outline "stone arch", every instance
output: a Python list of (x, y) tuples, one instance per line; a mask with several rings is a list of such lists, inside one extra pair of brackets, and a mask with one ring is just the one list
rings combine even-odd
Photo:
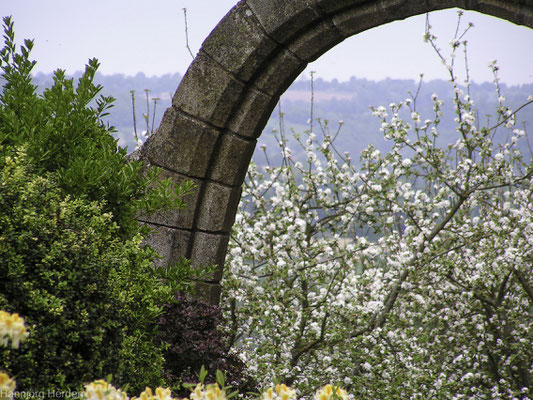
[(170, 108), (166, 110), (159, 129), (141, 149), (140, 157), (151, 164), (162, 168), (165, 176), (169, 176), (178, 182), (184, 179), (192, 179), (197, 185), (195, 192), (188, 200), (188, 208), (184, 211), (163, 213), (138, 218), (143, 222), (155, 225), (158, 230), (149, 241), (167, 261), (182, 256), (193, 259), (194, 265), (218, 265), (218, 270), (204, 281), (198, 283), (199, 296), (213, 303), (219, 302), (220, 284), (228, 241), (241, 193), (241, 188), (256, 142), (280, 96), (304, 69), (311, 62), (345, 39), (366, 30), (397, 20), (432, 11), (455, 7), (480, 12), (533, 28), (533, 0), (241, 0), (219, 23), (204, 42), (176, 91)]

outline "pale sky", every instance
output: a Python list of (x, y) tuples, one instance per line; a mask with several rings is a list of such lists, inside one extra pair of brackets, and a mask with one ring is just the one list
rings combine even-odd
[[(15, 22), (15, 30), (19, 44), (24, 38), (36, 39), (32, 57), (38, 62), (35, 71), (50, 72), (57, 68), (66, 69), (69, 74), (81, 70), (89, 58), (96, 57), (101, 62), (100, 72), (105, 74), (120, 73), (131, 75), (142, 72), (149, 76), (177, 72), (184, 73), (192, 59), (186, 48), (183, 8), (187, 8), (189, 43), (193, 53), (197, 52), (205, 38), (223, 16), (236, 4), (236, 0), (158, 0), (153, 2), (136, 0), (0, 0), (0, 16), (12, 15)], [(308, 77), (311, 70), (316, 71), (315, 77), (345, 81), (352, 76), (374, 80), (387, 78), (415, 79), (423, 72), (426, 79), (447, 78), (445, 72), (428, 44), (422, 41), (426, 16), (418, 16), (371, 30), (350, 38), (329, 51), (317, 61), (309, 65), (303, 75)], [(501, 69), (500, 78), (508, 84), (533, 83), (533, 30), (491, 17), (472, 12), (465, 12), (464, 23), (473, 22), (475, 27), (468, 36), (469, 46), (470, 74), (476, 82), (493, 80), (487, 67), (490, 60), (497, 59)], [(440, 38), (440, 47), (447, 53), (447, 44), (454, 34), (457, 18), (455, 9), (429, 14), (435, 34)]]

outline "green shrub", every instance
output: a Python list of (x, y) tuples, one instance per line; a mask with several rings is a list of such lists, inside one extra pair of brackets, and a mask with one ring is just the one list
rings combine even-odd
[(32, 81), (31, 71), (36, 63), (28, 59), (34, 43), (27, 39), (17, 54), (14, 38), (13, 22), (9, 18), (4, 18), (5, 46), (0, 52), (1, 79), (4, 83), (0, 99), (0, 143), (3, 147), (3, 157), (10, 154), (24, 143), (28, 159), (38, 174), (54, 173), (59, 186), (67, 193), (79, 198), (101, 201), (104, 212), (111, 212), (123, 235), (134, 236), (139, 228), (135, 218), (139, 211), (151, 212), (161, 208), (184, 206), (180, 197), (191, 188), (192, 183), (185, 183), (182, 188), (172, 184), (169, 180), (159, 181), (159, 169), (144, 170), (142, 163), (134, 160), (126, 161), (126, 149), (120, 148), (112, 135), (114, 128), (106, 125), (102, 118), (106, 116), (114, 100), (111, 96), (98, 96), (103, 87), (94, 84), (93, 80), (99, 65), (96, 59), (90, 59), (84, 72), (75, 86), (72, 78), (67, 78), (63, 70), (54, 71), (53, 84), (40, 95)]
[(183, 198), (191, 188), (191, 183), (179, 187), (168, 181), (159, 181), (158, 170), (144, 168), (141, 162), (126, 160), (126, 151), (118, 147), (102, 119), (113, 99), (104, 97), (94, 99), (101, 89), (92, 82), (98, 63), (92, 59), (75, 87), (62, 71), (55, 72), (54, 85), (39, 95), (31, 81), (31, 71), (35, 63), (28, 59), (33, 43), (27, 39), (17, 54), (11, 19), (4, 18), (5, 45), (0, 54), (1, 79), (3, 84), (0, 103), (0, 308), (24, 316), (33, 334), (16, 353), (9, 349), (0, 351), (0, 368), (16, 378), (19, 391), (79, 390), (84, 383), (113, 374), (113, 383), (120, 385), (129, 384), (132, 392), (163, 383), (163, 344), (156, 340), (158, 318), (162, 305), (172, 300), (176, 291), (188, 289), (187, 277), (195, 277), (203, 271), (192, 271), (188, 263), (154, 269), (153, 262), (158, 256), (152, 248), (141, 244), (148, 229), (140, 226), (135, 219), (138, 212), (149, 212), (163, 208), (184, 206)]
[(32, 334), (18, 351), (3, 350), (1, 354), (1, 366), (17, 378), (19, 390), (42, 390), (79, 387), (81, 383), (100, 378), (112, 372), (122, 384), (129, 380), (140, 385), (162, 383), (158, 372), (162, 362), (161, 351), (152, 341), (156, 318), (160, 311), (155, 302), (157, 297), (165, 295), (166, 287), (158, 284), (151, 272), (152, 249), (140, 246), (141, 236), (136, 236), (127, 240), (120, 239), (118, 226), (112, 222), (110, 213), (102, 213), (102, 204), (64, 196), (57, 184), (51, 179), (29, 173), (23, 155), (13, 159), (9, 157), (4, 159), (0, 174), (0, 248), (1, 269), (0, 294), (0, 308), (23, 315), (30, 326)]

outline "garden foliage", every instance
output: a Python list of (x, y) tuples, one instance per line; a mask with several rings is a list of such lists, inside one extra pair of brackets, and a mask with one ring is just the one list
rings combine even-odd
[(170, 180), (158, 181), (158, 169), (144, 169), (141, 162), (125, 162), (126, 150), (118, 146), (112, 135), (114, 128), (106, 125), (102, 120), (112, 106), (114, 99), (108, 96), (98, 96), (103, 87), (92, 83), (99, 65), (96, 59), (90, 59), (76, 85), (62, 70), (55, 71), (52, 86), (44, 89), (42, 95), (37, 93), (37, 88), (32, 82), (31, 72), (36, 62), (28, 59), (34, 43), (26, 39), (17, 54), (12, 21), (6, 17), (5, 45), (0, 54), (3, 89), (0, 96), (2, 129), (0, 135), (3, 156), (11, 154), (24, 145), (28, 160), (37, 174), (53, 173), (57, 182), (65, 193), (92, 201), (101, 201), (105, 212), (111, 212), (123, 235), (134, 235), (139, 229), (135, 217), (139, 211), (148, 212), (167, 207), (183, 207), (182, 197), (191, 187), (191, 182), (186, 182), (183, 187), (172, 185)]
[[(29, 173), (25, 154), (21, 154), (3, 159), (0, 178), (0, 237), (1, 279), (0, 286), (0, 308), (22, 314), (31, 328), (32, 334), (19, 350), (6, 349), (0, 353), (2, 369), (17, 377), (19, 390), (46, 390), (73, 389), (83, 383), (113, 372), (120, 382), (129, 379), (147, 384), (152, 380), (159, 382), (158, 371), (162, 363), (161, 351), (154, 345), (155, 321), (159, 313), (156, 301), (165, 289), (155, 279), (150, 269), (154, 254), (152, 249), (140, 246), (141, 235), (125, 240), (120, 238), (118, 225), (112, 222), (111, 214), (103, 212), (100, 203), (67, 197), (52, 179)], [(147, 367), (143, 366), (146, 357), (152, 361)]]
[[(334, 146), (338, 131), (332, 131), (326, 120), (320, 123), (321, 132), (306, 132), (292, 137), (306, 155), (305, 160), (295, 160), (283, 127), (276, 133), (282, 157), (281, 166), (251, 164), (231, 239), (223, 283), (225, 311), (234, 345), (262, 385), (276, 380), (297, 386), (307, 398), (324, 382), (339, 382), (358, 399), (388, 399), (533, 398), (533, 170), (530, 154), (522, 154), (518, 146), (528, 138), (518, 124), (518, 111), (507, 108), (498, 83), (496, 63), (491, 63), (498, 106), (494, 117), (482, 124), (470, 95), (468, 73), (463, 86), (456, 75), (455, 55), (466, 45), (460, 29), (452, 41), (451, 57), (443, 57), (429, 28), (426, 37), (448, 70), (454, 101), (454, 115), (443, 115), (440, 97), (432, 95), (433, 112), (423, 117), (417, 110), (417, 94), (387, 107), (371, 108), (380, 125), (380, 133), (390, 144), (390, 151), (383, 153), (371, 146), (362, 152), (359, 164)], [(439, 125), (444, 118), (455, 119), (456, 137), (453, 143), (439, 143)], [(520, 109), (533, 103), (531, 96)]]
[(156, 252), (142, 243), (148, 228), (140, 226), (135, 219), (138, 212), (148, 212), (167, 207), (184, 207), (183, 198), (192, 187), (189, 183), (179, 187), (168, 181), (159, 181), (158, 170), (146, 168), (135, 160), (127, 161), (125, 150), (118, 147), (102, 119), (112, 103), (111, 97), (96, 97), (102, 88), (93, 84), (93, 78), (99, 63), (91, 59), (76, 85), (60, 69), (54, 73), (54, 84), (40, 95), (32, 83), (31, 72), (35, 63), (28, 58), (33, 45), (28, 39), (17, 53), (12, 20), (4, 18), (5, 44), (0, 53), (3, 86), (0, 101), (0, 309), (22, 315), (33, 333), (18, 349), (0, 349), (0, 369), (16, 377), (19, 391), (77, 390), (87, 382), (113, 374), (113, 382), (122, 385), (129, 383), (132, 391), (140, 391), (147, 385), (163, 384), (163, 343), (156, 339), (158, 318), (162, 311), (161, 305), (173, 301), (176, 290), (187, 290), (189, 283), (185, 278), (198, 276), (204, 271), (193, 271), (185, 261), (173, 266), (153, 268)]
[[(168, 382), (175, 384), (197, 382), (196, 374), (205, 367), (209, 373), (205, 378), (212, 383), (216, 381), (215, 370), (224, 371), (228, 384), (243, 394), (258, 390), (255, 380), (247, 374), (245, 364), (234, 354), (230, 353), (227, 342), (227, 337), (218, 329), (223, 323), (222, 312), (219, 306), (207, 304), (201, 301), (186, 295), (179, 295), (175, 303), (164, 305), (164, 311), (159, 320), (159, 336), (164, 342), (169, 344), (164, 354)], [(182, 388), (179, 394), (184, 397), (189, 393), (188, 389)]]

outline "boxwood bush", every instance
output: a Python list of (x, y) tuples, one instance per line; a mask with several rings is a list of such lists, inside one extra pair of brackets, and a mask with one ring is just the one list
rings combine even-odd
[(17, 378), (18, 390), (41, 391), (79, 388), (81, 384), (114, 373), (116, 380), (122, 383), (133, 382), (141, 388), (149, 384), (162, 384), (160, 370), (163, 362), (161, 350), (154, 342), (155, 322), (159, 312), (157, 304), (158, 296), (164, 296), (166, 288), (155, 280), (151, 271), (152, 249), (140, 246), (140, 235), (123, 241), (118, 234), (119, 228), (109, 213), (103, 213), (101, 203), (66, 196), (53, 179), (32, 174), (25, 164), (26, 156), (22, 153), (14, 158), (3, 158), (0, 173), (0, 276), (0, 308), (24, 316), (32, 334), (17, 350), (8, 349), (0, 351), (0, 367)]

